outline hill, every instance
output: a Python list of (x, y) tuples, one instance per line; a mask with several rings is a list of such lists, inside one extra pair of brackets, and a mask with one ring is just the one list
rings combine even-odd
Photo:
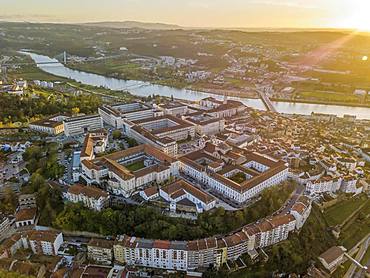
[(184, 27), (177, 25), (161, 23), (152, 23), (133, 21), (127, 21), (119, 22), (111, 21), (113, 22), (107, 21), (109, 22), (98, 22), (84, 23), (83, 25), (93, 26), (97, 27), (114, 28), (119, 28), (117, 29), (126, 28), (138, 28), (142, 29), (161, 30), (168, 30), (185, 29)]

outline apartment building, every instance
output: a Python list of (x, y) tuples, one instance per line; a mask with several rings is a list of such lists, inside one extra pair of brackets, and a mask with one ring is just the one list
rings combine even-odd
[(105, 265), (111, 265), (113, 261), (113, 242), (109, 240), (102, 239), (92, 238), (87, 245), (87, 253), (88, 259), (96, 263), (97, 263)]
[(0, 214), (0, 241), (4, 239), (3, 237), (5, 237), (9, 232), (11, 228), (9, 218), (4, 215)]
[(298, 199), (292, 207), (289, 214), (293, 215), (296, 220), (296, 228), (297, 230), (301, 229), (308, 218), (311, 212), (312, 207), (311, 203), (312, 203), (310, 199), (306, 196), (302, 196), (298, 198)]
[(177, 176), (179, 173), (179, 162), (175, 159), (149, 145), (140, 145), (135, 147), (91, 160), (86, 159), (82, 161), (82, 172), (81, 177), (85, 179), (88, 184), (96, 183), (99, 184), (107, 180), (107, 189), (114, 194), (118, 195), (129, 196), (135, 191), (153, 182), (160, 183), (168, 179), (172, 176)]
[(116, 240), (113, 248), (116, 261), (123, 264), (136, 265), (147, 267), (159, 268), (175, 270), (187, 270), (187, 264), (188, 260), (187, 253), (187, 243), (182, 241), (149, 240), (126, 236), (119, 236)]
[(64, 127), (64, 132), (66, 136), (76, 136), (84, 134), (91, 131), (98, 130), (103, 128), (103, 121), (100, 115), (83, 115), (85, 116), (80, 116), (68, 118), (63, 121)]
[(259, 245), (255, 247), (263, 248), (275, 244), (279, 242), (287, 239), (290, 232), (295, 230), (296, 220), (293, 215), (289, 214), (284, 215), (280, 215), (274, 216), (270, 218), (264, 219), (256, 223), (256, 227), (260, 230), (259, 237)]
[(102, 118), (104, 123), (110, 126), (112, 126), (118, 129), (123, 128), (123, 120), (133, 121), (145, 119), (154, 117), (162, 115), (163, 113), (143, 103), (137, 102), (132, 103), (120, 103), (112, 105), (104, 105), (98, 109), (99, 114)]
[(340, 189), (342, 182), (342, 178), (338, 177), (324, 176), (316, 180), (306, 182), (306, 192), (309, 194), (319, 194), (327, 192), (335, 193), (336, 192)]
[(109, 194), (106, 192), (94, 186), (85, 186), (76, 184), (69, 187), (67, 192), (63, 196), (69, 201), (75, 203), (81, 202), (84, 206), (88, 208), (93, 210), (100, 211), (109, 205)]
[(21, 194), (18, 198), (18, 206), (20, 209), (31, 208), (36, 208), (37, 206), (36, 198), (35, 194)]
[(63, 239), (63, 235), (61, 232), (47, 231), (30, 231), (27, 236), (28, 242), (29, 240), (29, 245), (34, 254), (47, 255), (52, 256), (56, 256), (58, 253), (59, 248), (60, 248), (64, 241)]

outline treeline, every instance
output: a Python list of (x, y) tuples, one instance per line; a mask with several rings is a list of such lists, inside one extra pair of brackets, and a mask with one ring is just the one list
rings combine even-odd
[(45, 95), (47, 94), (38, 95), (38, 98), (34, 98), (30, 96), (16, 96), (5, 94), (0, 94), (0, 118), (0, 123), (4, 124), (4, 125), (16, 122), (27, 122), (31, 120), (45, 117), (60, 113), (66, 113), (71, 114), (74, 108), (78, 107), (80, 113), (90, 114), (93, 113), (97, 113), (98, 108), (102, 103), (100, 98), (96, 96), (90, 95), (70, 96), (66, 97), (60, 94), (56, 95)]
[(98, 212), (87, 209), (78, 204), (70, 204), (66, 205), (63, 211), (58, 215), (53, 223), (56, 228), (68, 230), (79, 230), (99, 233), (105, 235), (112, 235), (125, 234), (154, 239), (185, 240), (195, 239), (227, 233), (237, 229), (244, 225), (255, 221), (269, 215), (281, 207), (294, 189), (294, 185), (290, 184), (283, 184), (283, 185), (269, 189), (263, 192), (261, 199), (252, 206), (238, 211), (226, 211), (222, 208), (218, 208), (214, 210), (200, 214), (197, 220), (193, 221), (180, 218), (174, 218), (163, 215), (159, 209), (147, 206), (135, 206), (127, 205), (117, 208), (111, 208)]
[(51, 187), (47, 181), (48, 180), (58, 179), (64, 172), (64, 167), (58, 163), (58, 145), (55, 143), (51, 143), (47, 144), (30, 146), (23, 155), (23, 158), (26, 162), (26, 167), (31, 175), (30, 181), (22, 190), (23, 193), (35, 193), (37, 197), (37, 203), (40, 215), (39, 224), (47, 226), (51, 226), (54, 220), (64, 207), (61, 191), (57, 188)]

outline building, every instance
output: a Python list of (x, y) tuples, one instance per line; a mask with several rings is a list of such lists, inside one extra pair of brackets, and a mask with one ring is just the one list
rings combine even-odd
[(114, 243), (114, 256), (117, 262), (122, 264), (135, 265), (146, 267), (158, 268), (174, 270), (182, 270), (184, 271), (188, 269), (187, 262), (188, 262), (187, 251), (187, 243), (182, 241), (149, 240), (126, 236), (119, 236)]
[(105, 265), (111, 265), (113, 261), (113, 242), (109, 240), (102, 239), (92, 238), (87, 245), (87, 251), (88, 259), (94, 262)]
[(179, 102), (168, 102), (170, 103), (162, 104), (158, 105), (158, 109), (162, 111), (163, 111), (164, 115), (171, 115), (176, 117), (180, 117), (187, 114), (189, 111), (190, 110), (187, 105), (183, 104)]
[(306, 192), (309, 194), (319, 194), (327, 192), (335, 193), (339, 190), (341, 186), (342, 180), (341, 178), (336, 178), (329, 176), (323, 176), (316, 180), (311, 181), (307, 181), (306, 186)]
[(0, 214), (0, 241), (2, 240), (7, 236), (11, 229), (10, 221), (9, 218), (4, 215)]
[(118, 129), (123, 128), (123, 120), (133, 121), (140, 120), (157, 116), (163, 114), (155, 109), (143, 103), (137, 102), (132, 103), (120, 103), (112, 105), (104, 105), (98, 109), (99, 114), (102, 118), (104, 123), (110, 126), (112, 126)]
[(16, 217), (15, 223), (17, 228), (28, 226), (31, 226), (35, 224), (36, 217), (36, 213), (37, 209), (35, 208), (23, 208), (25, 209), (21, 209), (16, 213), (15, 217)]
[(43, 133), (46, 133), (54, 136), (60, 134), (64, 132), (64, 126), (63, 121), (68, 118), (68, 117), (61, 115), (56, 115), (43, 120), (40, 120), (29, 124), (29, 128), (32, 130)]
[(18, 198), (18, 205), (20, 209), (32, 208), (36, 208), (37, 206), (36, 198), (35, 194), (21, 194)]
[(80, 135), (85, 134), (90, 131), (102, 129), (103, 127), (103, 121), (100, 115), (84, 115), (86, 116), (81, 116), (73, 117), (66, 119), (63, 121), (64, 127), (64, 132), (66, 136), (76, 136)]
[(6, 258), (10, 258), (14, 256), (19, 249), (24, 248), (24, 244), (28, 244), (27, 243), (22, 237), (20, 233), (16, 233), (9, 238), (2, 242), (0, 246), (0, 259)]
[(296, 220), (296, 228), (297, 230), (301, 229), (308, 218), (311, 212), (312, 206), (311, 201), (308, 197), (304, 196), (302, 196), (298, 198), (298, 199), (292, 207), (289, 214), (293, 215)]
[(134, 192), (139, 189), (154, 183), (161, 183), (174, 176), (178, 176), (179, 172), (179, 161), (149, 145), (141, 145), (131, 148), (91, 160), (86, 159), (82, 161), (82, 172), (81, 176), (89, 184), (100, 184), (105, 180), (107, 183), (107, 189), (112, 193), (116, 195), (130, 196)]
[(85, 186), (77, 184), (69, 187), (67, 192), (63, 196), (69, 201), (75, 203), (81, 202), (85, 207), (98, 211), (100, 211), (109, 205), (109, 194), (106, 192), (94, 186)]
[(228, 118), (233, 116), (244, 111), (246, 107), (241, 102), (232, 100), (228, 100), (226, 96), (223, 101), (216, 99), (212, 97), (209, 97), (202, 99), (199, 104), (202, 109), (203, 109), (210, 115), (217, 118)]
[(216, 145), (208, 143), (203, 150), (192, 152), (180, 158), (180, 169), (182, 173), (190, 176), (200, 182), (206, 184), (226, 197), (238, 203), (243, 203), (259, 195), (265, 189), (278, 184), (286, 180), (288, 176), (288, 168), (285, 162), (276, 159), (269, 156), (232, 147), (224, 143)]
[(318, 257), (319, 260), (326, 269), (331, 273), (335, 271), (338, 266), (342, 264), (344, 258), (344, 254), (347, 250), (342, 246), (334, 246), (329, 249), (323, 253)]
[(59, 247), (60, 248), (64, 241), (63, 239), (63, 235), (61, 232), (47, 231), (30, 231), (27, 236), (29, 243), (29, 245), (34, 254), (54, 256), (58, 254)]
[(256, 223), (256, 227), (260, 230), (259, 237), (259, 244), (255, 247), (263, 248), (268, 246), (273, 245), (279, 242), (287, 239), (290, 232), (295, 230), (296, 222), (294, 216), (290, 214), (284, 215), (277, 215), (270, 218), (264, 219)]
[(225, 119), (223, 118), (218, 118), (206, 113), (198, 112), (186, 117), (185, 116), (186, 120), (194, 124), (195, 125), (196, 133), (200, 135), (214, 135), (223, 132), (225, 128)]
[(189, 183), (183, 180), (178, 180), (178, 181), (162, 187), (159, 190), (159, 195), (164, 199), (169, 202), (170, 202), (172, 210), (176, 210), (176, 204), (181, 202), (188, 201), (196, 207), (196, 211), (200, 213), (211, 209), (215, 207), (216, 203), (216, 199), (212, 196), (205, 192), (195, 187)]
[(100, 129), (102, 130), (97, 130), (89, 132), (85, 137), (85, 138), (82, 149), (80, 155), (80, 161), (84, 160), (85, 159), (90, 159), (88, 160), (94, 159), (96, 154), (103, 153), (105, 152), (108, 144), (108, 132), (104, 129)]
[(188, 122), (171, 115), (162, 116), (133, 121), (125, 121), (123, 129), (126, 135), (133, 138), (137, 141), (144, 144), (149, 144), (174, 157), (177, 153), (177, 146), (176, 142), (179, 141), (188, 140), (194, 138), (195, 134), (195, 129), (194, 125)]

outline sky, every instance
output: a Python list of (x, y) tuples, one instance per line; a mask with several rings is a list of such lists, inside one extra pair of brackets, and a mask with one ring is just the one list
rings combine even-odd
[(253, 27), (270, 28), (356, 28), (370, 31), (370, 0), (0, 0), (0, 20), (9, 21), (56, 22), (84, 22), (107, 21), (122, 21), (131, 20), (147, 22), (155, 22), (168, 23), (191, 27), (242, 27), (249, 28)]

